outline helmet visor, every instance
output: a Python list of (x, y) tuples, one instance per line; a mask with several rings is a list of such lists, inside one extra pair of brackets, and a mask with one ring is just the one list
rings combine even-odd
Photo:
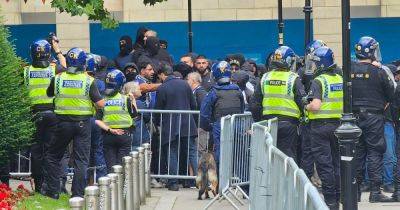
[(381, 62), (382, 60), (381, 52), (380, 47), (378, 42), (374, 47), (375, 48), (374, 52), (374, 56), (376, 61)]
[(311, 54), (309, 54), (306, 56), (305, 63), (305, 74), (308, 75), (312, 75), (316, 72), (317, 68), (317, 64), (314, 62), (319, 60), (319, 58)]

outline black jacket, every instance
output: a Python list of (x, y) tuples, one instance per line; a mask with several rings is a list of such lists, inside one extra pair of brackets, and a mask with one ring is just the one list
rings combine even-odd
[[(196, 103), (191, 89), (187, 82), (171, 75), (169, 76), (157, 90), (157, 95), (155, 109), (168, 110), (196, 110)], [(167, 144), (171, 137), (171, 141), (176, 140), (180, 133), (180, 137), (197, 136), (197, 128), (193, 116), (189, 116), (188, 114), (164, 114), (162, 118), (162, 123), (160, 132), (162, 144)], [(161, 116), (156, 114), (155, 119), (155, 125), (159, 124), (161, 120)], [(170, 121), (172, 123), (170, 126)]]

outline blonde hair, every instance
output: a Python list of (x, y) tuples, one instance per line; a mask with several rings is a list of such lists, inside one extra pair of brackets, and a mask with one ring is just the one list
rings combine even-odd
[(122, 94), (127, 95), (130, 93), (133, 93), (131, 94), (135, 95), (135, 93), (140, 92), (140, 90), (139, 83), (134, 81), (129, 82), (125, 83), (122, 89)]

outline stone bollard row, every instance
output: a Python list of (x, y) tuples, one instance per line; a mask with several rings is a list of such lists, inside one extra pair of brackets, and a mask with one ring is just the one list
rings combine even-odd
[(123, 166), (117, 165), (112, 167), (114, 173), (111, 173), (104, 177), (99, 178), (98, 182), (98, 186), (89, 186), (85, 188), (85, 194), (84, 198), (78, 197), (71, 198), (69, 201), (70, 209), (75, 210), (140, 210), (140, 205), (145, 205), (146, 201), (146, 197), (151, 197), (150, 188), (150, 183), (151, 179), (150, 172), (150, 165), (151, 155), (150, 144), (143, 144), (143, 147), (138, 147), (136, 151), (131, 152), (129, 156), (122, 158)]

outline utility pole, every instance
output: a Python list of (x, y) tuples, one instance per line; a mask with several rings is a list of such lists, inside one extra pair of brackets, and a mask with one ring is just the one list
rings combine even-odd
[(341, 0), (342, 18), (342, 38), (343, 60), (343, 91), (344, 95), (343, 100), (344, 104), (344, 113), (341, 120), (341, 125), (336, 129), (335, 134), (339, 141), (341, 162), (341, 198), (343, 206), (343, 210), (358, 210), (357, 196), (358, 196), (355, 168), (355, 153), (356, 145), (362, 132), (360, 128), (355, 123), (355, 119), (352, 113), (352, 91), (351, 74), (350, 35), (351, 25), (350, 16), (350, 0)]
[(279, 31), (278, 38), (278, 42), (279, 46), (282, 46), (284, 43), (284, 34), (283, 29), (284, 31), (283, 15), (282, 0), (278, 0), (278, 33)]
[(189, 51), (190, 53), (193, 52), (193, 39), (192, 22), (192, 4), (191, 0), (188, 0), (188, 41)]
[[(311, 0), (305, 0), (305, 5), (303, 9), (303, 11), (305, 14), (305, 36), (304, 49), (308, 48), (307, 47), (307, 46), (312, 40), (312, 35), (311, 15), (312, 11)], [(306, 49), (305, 51), (306, 54)]]

